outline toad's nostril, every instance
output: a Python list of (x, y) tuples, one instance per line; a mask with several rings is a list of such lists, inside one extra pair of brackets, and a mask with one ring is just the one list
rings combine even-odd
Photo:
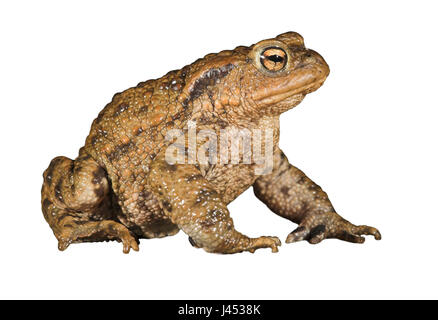
[(325, 64), (325, 63), (320, 55), (316, 52), (310, 49), (309, 49), (304, 52), (301, 58), (301, 59), (303, 63), (312, 64), (316, 64), (314, 63), (321, 64)]
[(328, 76), (329, 72), (329, 67), (323, 58), (317, 52), (310, 49), (306, 49), (305, 51), (301, 51), (299, 54), (298, 61), (297, 65), (295, 67), (296, 69), (305, 68), (312, 68), (312, 69), (316, 68), (321, 76), (321, 77), (325, 77)]
[(306, 59), (315, 59), (316, 55), (317, 54), (313, 51), (309, 49), (308, 50), (307, 49), (303, 55), (303, 58)]

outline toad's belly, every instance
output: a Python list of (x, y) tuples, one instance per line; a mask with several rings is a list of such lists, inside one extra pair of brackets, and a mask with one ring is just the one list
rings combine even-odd
[(237, 164), (235, 165), (229, 164), (221, 167), (213, 167), (208, 170), (205, 175), (206, 179), (210, 181), (218, 193), (222, 195), (222, 199), (225, 204), (228, 204), (249, 188), (254, 182), (257, 177), (254, 172), (254, 166), (246, 164)]

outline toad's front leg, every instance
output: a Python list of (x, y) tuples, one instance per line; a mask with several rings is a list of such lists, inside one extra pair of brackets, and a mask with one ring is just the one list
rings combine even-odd
[(149, 174), (149, 183), (154, 192), (159, 198), (163, 209), (173, 222), (190, 237), (192, 243), (208, 252), (221, 253), (235, 253), (245, 251), (253, 252), (260, 248), (271, 248), (273, 252), (277, 252), (281, 242), (277, 237), (268, 237), (250, 238), (240, 233), (234, 229), (233, 221), (224, 203), (209, 181), (205, 179), (194, 165), (184, 164), (168, 164), (163, 155), (157, 157), (151, 167)]
[(346, 241), (357, 243), (363, 243), (366, 239), (361, 235), (373, 235), (377, 241), (382, 237), (377, 229), (369, 226), (356, 226), (344, 219), (336, 213), (326, 193), (300, 170), (289, 164), (288, 160), (281, 150), (277, 150), (274, 157), (274, 169), (271, 174), (262, 176), (257, 179), (254, 185), (254, 191), (257, 197), (267, 205), (273, 212), (294, 222), (300, 225), (287, 237), (286, 242), (288, 243), (305, 240), (313, 244), (318, 243), (326, 238), (337, 238)]

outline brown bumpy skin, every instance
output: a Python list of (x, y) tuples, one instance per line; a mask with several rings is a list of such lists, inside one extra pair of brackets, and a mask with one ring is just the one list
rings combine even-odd
[(257, 197), (267, 205), (273, 212), (294, 222), (300, 225), (285, 239), (287, 243), (305, 240), (312, 244), (316, 244), (327, 238), (336, 238), (347, 241), (357, 243), (361, 243), (366, 240), (360, 235), (373, 235), (376, 240), (380, 240), (381, 236), (378, 230), (372, 227), (364, 226), (356, 226), (339, 216), (335, 211), (328, 198), (327, 194), (301, 171), (289, 163), (286, 157), (281, 150), (277, 149), (274, 156), (274, 169), (272, 173), (261, 177), (257, 179), (254, 185), (254, 191)]
[[(216, 253), (254, 252), (257, 248), (270, 248), (275, 253), (281, 243), (277, 237), (250, 238), (235, 230), (227, 205), (252, 185), (257, 196), (277, 214), (299, 224), (298, 228), (287, 237), (287, 243), (304, 239), (314, 244), (326, 238), (337, 238), (353, 242), (363, 242), (361, 235), (371, 235), (380, 240), (380, 234), (374, 227), (356, 226), (337, 215), (325, 193), (299, 170), (291, 165), (278, 147), (280, 114), (299, 104), (307, 94), (318, 89), (329, 74), (329, 67), (320, 55), (304, 46), (303, 38), (298, 33), (288, 32), (248, 47), (241, 47), (208, 55), (181, 69), (170, 72), (161, 78), (140, 83), (135, 87), (115, 95), (94, 121), (84, 147), (80, 149), (78, 157), (74, 160), (63, 157), (54, 158), (45, 173), (42, 194), (42, 212), (57, 238), (59, 250), (65, 250), (71, 243), (115, 240), (123, 242), (123, 249), (126, 254), (131, 248), (138, 251), (138, 239), (170, 236), (181, 230), (187, 234), (192, 245)], [(266, 174), (256, 173), (256, 161), (241, 163), (168, 163), (165, 152), (172, 142), (165, 136), (176, 129), (186, 133), (194, 122), (198, 133), (207, 129), (219, 135), (222, 131), (232, 127), (241, 130), (272, 129), (274, 150), (273, 171)], [(196, 140), (196, 149), (201, 150), (205, 141)]]

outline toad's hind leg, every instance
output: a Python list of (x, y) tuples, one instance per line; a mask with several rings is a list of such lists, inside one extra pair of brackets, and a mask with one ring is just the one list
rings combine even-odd
[(48, 168), (44, 173), (44, 181), (42, 189), (42, 209), (45, 219), (49, 224), (58, 240), (58, 248), (64, 251), (71, 243), (113, 240), (122, 241), (125, 254), (131, 249), (138, 250), (138, 244), (136, 239), (125, 226), (114, 220), (115, 215), (110, 195), (110, 189), (105, 170), (87, 155), (81, 155), (74, 161), (65, 157), (58, 157), (52, 160)]

